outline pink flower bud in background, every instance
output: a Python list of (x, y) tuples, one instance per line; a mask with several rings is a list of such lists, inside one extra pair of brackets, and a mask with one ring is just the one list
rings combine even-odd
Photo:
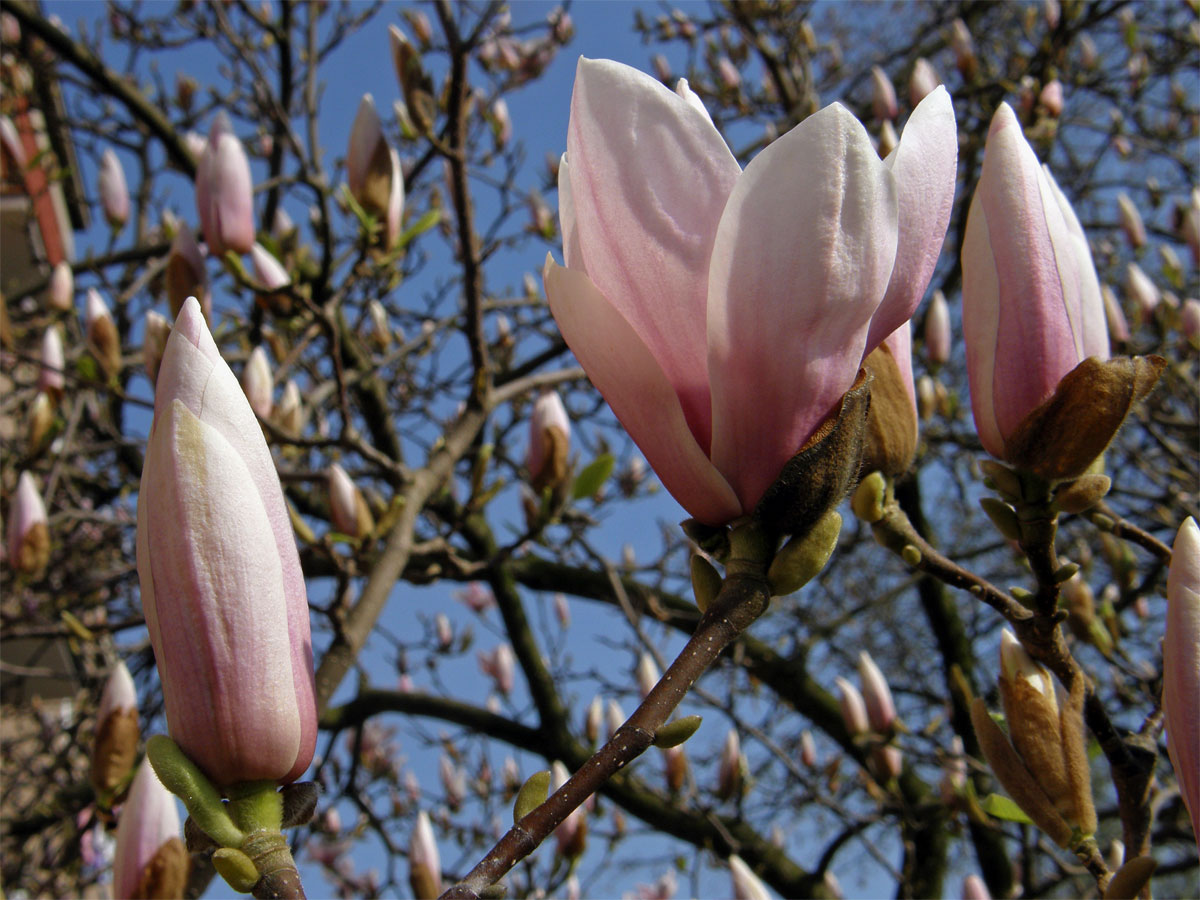
[(370, 533), (374, 526), (374, 521), (364, 497), (345, 471), (338, 463), (332, 463), (328, 472), (329, 499), (332, 525), (336, 531), (354, 538), (360, 538)]
[(1061, 15), (1060, 5), (1058, 0), (1043, 0), (1043, 14), (1047, 27), (1052, 30), (1058, 26)]
[(886, 158), (898, 145), (899, 139), (891, 120), (884, 119), (880, 127), (880, 133), (878, 143), (878, 152), (881, 158)]
[(743, 773), (745, 763), (740, 746), (740, 739), (736, 730), (731, 728), (728, 732), (719, 759), (716, 792), (720, 800), (726, 800), (741, 793), (744, 784)]
[(909, 87), (909, 96), (911, 105), (915, 108), (926, 96), (934, 91), (942, 82), (932, 64), (923, 57), (916, 59), (910, 78)]
[(231, 370), (221, 358), (194, 297), (185, 302), (168, 341), (155, 391), (155, 416), (146, 452), (138, 503), (137, 558), (143, 607), (161, 679), (170, 736), (217, 786), (262, 779), (292, 782), (308, 767), (316, 744), (316, 716), (308, 603), (295, 540), (276, 470), (257, 420)]
[[(586, 810), (581, 806), (569, 813), (555, 831), (557, 854), (568, 859), (574, 859), (581, 856), (586, 846), (587, 829)], [(569, 778), (570, 774), (562, 762), (555, 760), (552, 764), (551, 793), (557, 791)]]
[(261, 284), (269, 290), (277, 290), (287, 286), (290, 282), (290, 278), (287, 272), (275, 257), (260, 244), (255, 242), (252, 247), (250, 253), (256, 279)]
[(514, 676), (515, 662), (511, 647), (508, 643), (499, 644), (491, 653), (479, 652), (478, 657), (479, 667), (483, 673), (493, 679), (495, 687), (501, 694), (508, 696), (512, 692), (515, 680)]
[(1188, 245), (1191, 251), (1194, 265), (1200, 266), (1200, 187), (1194, 188), (1190, 195), (1190, 203), (1185, 207), (1180, 208), (1178, 214), (1179, 225), (1178, 229), (1181, 237)]
[(686, 781), (688, 770), (688, 761), (683, 746), (679, 745), (663, 749), (664, 766), (668, 792), (678, 794), (683, 788)]
[(966, 784), (967, 766), (962, 739), (957, 735), (953, 735), (951, 742), (950, 753), (943, 762), (942, 773), (939, 785), (940, 793), (943, 803), (950, 804), (954, 802)]
[(118, 661), (111, 671), (103, 690), (96, 718), (96, 732), (92, 747), (91, 766), (91, 782), (98, 794), (105, 795), (116, 790), (132, 771), (136, 759), (139, 740), (137, 699), (134, 683), (125, 663)]
[(438, 645), (438, 649), (444, 651), (450, 648), (453, 642), (453, 629), (448, 617), (443, 613), (438, 613), (435, 617), (435, 632)]
[(815, 114), (767, 147), (743, 171), (705, 113), (649, 76), (611, 61), (582, 59), (577, 69), (566, 155), (559, 169), (559, 201), (565, 268), (548, 259), (544, 274), (548, 302), (567, 343), (666, 487), (693, 517), (713, 525), (750, 513), (789, 460), (842, 401), (866, 355), (910, 317), (926, 287), (941, 248), (953, 194), (957, 143), (951, 100), (943, 88), (930, 95), (910, 119), (900, 146), (886, 161), (880, 160), (860, 122), (836, 104)]
[(241, 382), (242, 387), (252, 410), (262, 419), (269, 419), (273, 406), (274, 379), (265, 350), (260, 344), (252, 350), (244, 367)]
[(432, 26), (428, 16), (422, 11), (418, 10), (412, 12), (409, 19), (414, 34), (423, 45), (427, 45), (431, 42), (433, 34)]
[(490, 112), (495, 140), (498, 147), (504, 147), (511, 138), (513, 128), (507, 102), (502, 98), (496, 98), (491, 107)]
[(1162, 700), (1169, 756), (1179, 782), (1180, 792), (1191, 818), (1196, 839), (1200, 847), (1200, 681), (1200, 531), (1194, 518), (1188, 517), (1179, 529), (1173, 546), (1167, 584), (1168, 607), (1163, 645), (1163, 683)]
[(1183, 302), (1180, 315), (1181, 329), (1185, 337), (1194, 344), (1200, 339), (1200, 299), (1190, 298)]
[(868, 733), (870, 729), (870, 725), (864, 700), (858, 690), (845, 679), (839, 676), (834, 680), (839, 693), (839, 703), (843, 721), (848, 733), (852, 737)]
[(1108, 338), (1100, 287), (1081, 226), (1047, 169), (1040, 166), (1010, 106), (1002, 104), (992, 119), (981, 174), (971, 203), (962, 251), (963, 279), (963, 326), (974, 420), (982, 443), (990, 454), (1004, 460), (1006, 443), (1029, 413), (1052, 395), (1060, 380), (1086, 357), (1109, 357)]
[(74, 287), (73, 272), (69, 263), (62, 261), (54, 266), (49, 279), (46, 298), (48, 309), (66, 312), (74, 307)]
[(658, 668), (654, 661), (648, 653), (643, 652), (640, 656), (636, 669), (636, 677), (641, 695), (643, 699), (647, 696), (657, 683), (660, 677)]
[(101, 294), (94, 287), (87, 290), (84, 318), (85, 335), (88, 346), (105, 374), (109, 377), (114, 376), (121, 368), (121, 350), (119, 336), (108, 306)]
[(806, 767), (811, 768), (817, 764), (817, 754), (814, 739), (811, 732), (806, 729), (801, 733), (800, 742), (800, 757), (802, 762)]
[(241, 142), (233, 132), (228, 116), (222, 111), (215, 116), (207, 143), (198, 164), (195, 186), (197, 207), (202, 231), (210, 253), (220, 257), (230, 250), (240, 254), (249, 253), (255, 238), (253, 211), (253, 185), (247, 156)]
[(201, 160), (204, 154), (208, 142), (204, 135), (193, 130), (188, 130), (183, 136), (183, 141), (188, 151), (197, 162)]
[(526, 466), (530, 473), (530, 482), (536, 491), (562, 484), (569, 474), (568, 454), (571, 431), (570, 421), (560, 397), (556, 391), (548, 390), (540, 394), (535, 403), (530, 417), (529, 442), (526, 453)]
[(1141, 215), (1136, 206), (1128, 194), (1123, 191), (1117, 195), (1118, 210), (1120, 225), (1131, 247), (1136, 249), (1145, 245), (1147, 237), (1145, 227)]
[(167, 298), (172, 317), (177, 317), (182, 306), (188, 297), (197, 297), (207, 322), (211, 319), (211, 296), (209, 290), (204, 255), (189, 225), (181, 222), (171, 245), (164, 276)]
[(130, 214), (130, 197), (123, 169), (117, 154), (110, 148), (105, 150), (102, 156), (98, 177), (98, 188), (101, 204), (106, 220), (112, 228), (119, 229), (127, 222)]
[(410, 884), (415, 900), (435, 900), (442, 894), (442, 885), (440, 855), (429, 817), (422, 809), (417, 815), (409, 847)]
[(149, 762), (145, 760), (140, 766), (120, 815), (117, 830), (113, 877), (113, 895), (118, 898), (149, 897), (180, 897), (184, 895), (190, 867), (190, 858), (181, 838), (181, 827), (175, 797), (162, 785)]
[(604, 715), (603, 703), (599, 695), (596, 695), (588, 706), (585, 716), (584, 727), (584, 733), (589, 743), (596, 744), (599, 738)]
[(567, 599), (565, 594), (559, 592), (554, 595), (553, 602), (555, 614), (556, 618), (563, 629), (569, 628), (571, 621), (570, 610)]
[[(374, 167), (381, 166), (386, 160), (386, 142), (383, 135), (381, 122), (371, 94), (367, 93), (362, 97), (351, 129), (346, 159), (347, 180), (351, 193), (364, 208), (368, 203), (368, 178)], [(376, 194), (372, 206), (376, 210), (383, 207), (383, 200)]]
[(772, 896), (764, 884), (738, 855), (730, 855), (729, 860), (733, 900), (770, 900)]
[(0, 38), (5, 44), (14, 45), (20, 41), (21, 31), (19, 23), (13, 15), (7, 12), (0, 13)]
[(871, 751), (870, 762), (870, 769), (877, 779), (885, 782), (900, 776), (903, 770), (903, 760), (902, 751), (894, 745), (875, 746)]
[(969, 81), (973, 79), (978, 67), (978, 62), (972, 36), (965, 22), (960, 18), (954, 20), (951, 26), (950, 44), (955, 56), (956, 66), (965, 80)]
[(731, 90), (735, 90), (741, 85), (741, 75), (737, 68), (728, 57), (723, 56), (718, 60), (717, 69), (717, 73), (723, 86), (727, 89)]
[(886, 679), (867, 651), (862, 651), (859, 656), (858, 667), (862, 689), (862, 695), (871, 729), (876, 733), (885, 734), (890, 731), (896, 716), (893, 699)]
[(1131, 339), (1130, 330), (1123, 310), (1115, 293), (1109, 285), (1105, 284), (1101, 288), (1105, 311), (1106, 322), (1112, 342), (1126, 343)]
[(963, 900), (992, 900), (990, 893), (982, 879), (978, 876), (974, 874), (969, 874), (964, 879), (962, 889), (962, 896)]
[(292, 436), (298, 436), (302, 430), (305, 420), (305, 414), (299, 388), (293, 379), (289, 379), (286, 383), (280, 403), (275, 406), (274, 411), (275, 421), (284, 432)]
[(147, 310), (144, 327), (142, 352), (144, 365), (151, 384), (155, 385), (165, 348), (171, 332), (171, 326), (161, 314), (153, 310)]
[(944, 365), (950, 358), (952, 336), (949, 308), (945, 297), (942, 291), (936, 289), (932, 294), (930, 305), (925, 318), (924, 336), (926, 353), (929, 362), (935, 366)]
[(1125, 288), (1127, 296), (1134, 302), (1141, 314), (1142, 321), (1147, 322), (1152, 319), (1156, 308), (1162, 300), (1162, 294), (1155, 284), (1136, 262), (1130, 262), (1127, 267), (1126, 272)]
[(1064, 108), (1063, 84), (1058, 80), (1054, 79), (1044, 85), (1038, 96), (1038, 104), (1048, 115), (1054, 118), (1060, 117)]
[(61, 396), (64, 385), (64, 375), (65, 359), (61, 335), (57, 326), (51, 325), (44, 331), (41, 350), (38, 388), (57, 398)]
[(8, 564), (13, 570), (39, 578), (49, 560), (50, 544), (46, 510), (32, 473), (21, 472), (8, 512), (7, 541)]
[(665, 56), (661, 54), (654, 54), (651, 61), (655, 74), (662, 83), (667, 84), (672, 80), (672, 74), (670, 65)]
[(881, 120), (891, 120), (896, 118), (898, 114), (898, 105), (895, 90), (890, 78), (880, 66), (873, 66), (871, 70), (872, 108), (875, 118)]
[(1099, 59), (1099, 52), (1093, 39), (1087, 33), (1080, 36), (1078, 43), (1081, 67), (1086, 70), (1091, 70), (1095, 68)]
[(625, 722), (626, 717), (619, 703), (613, 699), (609, 699), (606, 709), (608, 732), (607, 736), (610, 740), (613, 736)]
[(915, 385), (919, 418), (923, 421), (930, 420), (937, 408), (937, 386), (933, 378), (928, 375), (922, 375)]

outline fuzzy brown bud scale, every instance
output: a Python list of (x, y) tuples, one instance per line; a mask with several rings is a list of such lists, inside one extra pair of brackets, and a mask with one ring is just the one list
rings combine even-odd
[(895, 477), (907, 471), (915, 454), (918, 437), (917, 413), (905, 385), (905, 379), (888, 345), (884, 343), (879, 345), (865, 360), (864, 365), (872, 375), (869, 411), (866, 425), (862, 466), (863, 473), (881, 471), (885, 475)]

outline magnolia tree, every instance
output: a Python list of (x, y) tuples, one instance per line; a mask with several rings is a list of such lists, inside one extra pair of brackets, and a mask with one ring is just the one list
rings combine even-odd
[(1200, 22), (1195, 4), (1124, 3), (627, 6), (269, 4), (55, 6), (4, 0), (1, 110), (6, 185), (37, 204), (50, 185), (83, 184), (77, 203), (96, 222), (73, 256), (6, 285), (3, 301), (4, 695), (3, 885), (6, 894), (152, 896), (581, 896), (1194, 896), (1200, 773), (1200, 531), (1196, 528), (1200, 238)]

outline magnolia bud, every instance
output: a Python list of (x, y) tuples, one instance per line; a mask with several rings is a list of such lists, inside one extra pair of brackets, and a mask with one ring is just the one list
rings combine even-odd
[(180, 224), (169, 251), (164, 278), (168, 302), (172, 317), (177, 317), (182, 306), (188, 297), (197, 297), (206, 320), (211, 322), (211, 296), (209, 292), (204, 256), (190, 227), (185, 223)]
[(1132, 262), (1127, 266), (1125, 286), (1126, 293), (1139, 309), (1143, 321), (1149, 321), (1162, 298), (1160, 290), (1141, 268), (1137, 263)]
[(659, 671), (653, 659), (646, 653), (642, 653), (636, 668), (636, 677), (643, 700), (647, 696), (658, 682), (660, 675)]
[(333, 463), (330, 467), (328, 475), (331, 516), (332, 523), (336, 531), (354, 538), (360, 538), (370, 533), (374, 528), (374, 520), (362, 494), (339, 464)]
[(910, 77), (909, 90), (909, 97), (911, 105), (915, 107), (940, 84), (941, 80), (932, 65), (926, 58), (922, 57), (917, 59)]
[(745, 766), (745, 761), (740, 748), (740, 740), (736, 730), (730, 728), (723, 746), (719, 761), (716, 794), (722, 800), (727, 800), (742, 792), (744, 784), (743, 770)]
[(50, 276), (47, 289), (46, 302), (49, 309), (66, 312), (72, 310), (74, 303), (74, 285), (72, 268), (67, 262), (62, 261), (54, 266)]
[(817, 755), (814, 738), (811, 732), (806, 729), (801, 733), (800, 740), (800, 757), (802, 762), (806, 767), (811, 768), (815, 767), (817, 763)]
[(105, 374), (111, 378), (119, 371), (121, 363), (121, 353), (120, 340), (108, 306), (96, 288), (88, 288), (85, 310), (85, 333), (88, 346)]
[(130, 198), (123, 169), (119, 159), (114, 151), (110, 148), (105, 150), (102, 156), (98, 179), (98, 186), (102, 208), (107, 221), (114, 230), (119, 229), (126, 223), (130, 214)]
[(44, 447), (48, 435), (55, 418), (55, 403), (46, 393), (38, 391), (31, 405), (28, 418), (27, 439), (27, 452), (30, 457), (37, 456)]
[(64, 370), (65, 364), (63, 346), (60, 332), (57, 326), (51, 325), (44, 331), (41, 352), (41, 363), (38, 381), (38, 389), (57, 399), (61, 397), (64, 385)]
[(121, 812), (117, 830), (113, 878), (113, 894), (117, 897), (183, 897), (190, 869), (190, 857), (180, 837), (181, 831), (175, 797), (162, 785), (149, 762), (145, 760), (140, 767)]
[(274, 383), (270, 365), (264, 348), (260, 345), (253, 349), (244, 367), (241, 383), (250, 406), (261, 419), (269, 419), (272, 411)]
[(732, 895), (735, 900), (771, 900), (771, 894), (763, 883), (752, 871), (741, 858), (736, 855), (731, 855), (729, 859), (732, 887)]
[(442, 883), (439, 851), (430, 820), (426, 812), (423, 810), (418, 813), (409, 847), (410, 885), (416, 900), (435, 900), (442, 894)]
[(496, 689), (502, 694), (506, 696), (512, 692), (514, 685), (514, 675), (515, 661), (510, 644), (504, 643), (498, 646), (490, 653), (479, 652), (478, 660), (481, 671), (493, 679)]
[(589, 743), (594, 745), (598, 741), (604, 712), (601, 698), (597, 694), (589, 705), (585, 715), (584, 732), (586, 738)]
[(684, 787), (688, 771), (688, 764), (686, 754), (682, 746), (672, 746), (663, 750), (665, 774), (668, 791), (673, 794), (679, 793)]
[(858, 690), (851, 684), (840, 676), (834, 680), (839, 692), (839, 702), (843, 721), (847, 731), (851, 737), (866, 734), (871, 730), (864, 700)]
[(154, 310), (148, 310), (145, 319), (143, 338), (143, 360), (146, 371), (152, 385), (156, 383), (158, 373), (169, 336), (171, 332), (171, 326), (163, 316)]
[(551, 390), (541, 394), (535, 403), (530, 419), (529, 442), (526, 455), (526, 465), (530, 473), (530, 482), (535, 491), (540, 492), (547, 487), (553, 488), (562, 485), (569, 476), (568, 455), (571, 429), (568, 415), (557, 392)]
[[(583, 808), (577, 807), (561, 822), (555, 831), (558, 854), (569, 859), (574, 859), (581, 856), (586, 846), (587, 828), (586, 814)], [(552, 763), (552, 792), (555, 792), (564, 785), (570, 776), (564, 764), (557, 760)]]
[(616, 700), (610, 699), (606, 707), (608, 730), (608, 737), (610, 740), (624, 723), (626, 717), (622, 709)]
[(274, 411), (275, 419), (281, 430), (292, 436), (298, 436), (303, 428), (305, 417), (304, 410), (299, 389), (294, 380), (290, 379), (286, 383), (280, 403), (275, 406)]
[(103, 690), (97, 716), (97, 724), (91, 759), (91, 782), (98, 794), (107, 799), (132, 772), (137, 756), (137, 747), (139, 738), (137, 700), (133, 681), (124, 662), (118, 662), (113, 668)]
[(1117, 198), (1118, 210), (1120, 225), (1131, 247), (1136, 248), (1142, 247), (1146, 242), (1146, 231), (1141, 215), (1136, 206), (1128, 194), (1122, 191)]
[(50, 546), (46, 509), (33, 477), (29, 472), (22, 472), (18, 480), (17, 489), (10, 505), (7, 538), (8, 563), (14, 570), (36, 578), (40, 577), (49, 560)]
[(886, 679), (867, 651), (861, 651), (858, 666), (862, 690), (862, 694), (871, 728), (876, 733), (887, 734), (892, 728), (896, 715), (893, 699)]
[(949, 360), (951, 349), (951, 326), (949, 308), (944, 294), (939, 290), (933, 290), (930, 305), (926, 314), (924, 332), (926, 354), (930, 363), (936, 366), (943, 365)]
[(884, 120), (895, 119), (898, 114), (898, 105), (894, 87), (887, 73), (880, 66), (873, 66), (870, 74), (872, 89), (872, 107), (874, 115), (877, 119)]

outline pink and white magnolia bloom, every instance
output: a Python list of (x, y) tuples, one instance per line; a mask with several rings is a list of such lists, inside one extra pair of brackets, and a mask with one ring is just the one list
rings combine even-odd
[(820, 111), (763, 150), (743, 172), (703, 108), (635, 69), (611, 61), (580, 59), (574, 90), (567, 151), (559, 168), (559, 197), (565, 267), (548, 260), (543, 273), (550, 307), (568, 344), (671, 494), (693, 517), (711, 524), (725, 523), (752, 510), (788, 461), (838, 406), (867, 354), (909, 318), (924, 292), (942, 245), (953, 196), (957, 142), (952, 103), (944, 89), (935, 90), (912, 115), (898, 149), (881, 161), (861, 124), (840, 104)]
[(197, 208), (203, 234), (210, 253), (220, 257), (229, 249), (243, 255), (251, 250), (255, 237), (253, 205), (253, 187), (248, 158), (241, 142), (233, 132), (229, 117), (222, 111), (215, 117), (207, 143), (198, 164), (195, 186)]
[(1109, 344), (1100, 286), (1084, 233), (1067, 200), (1024, 137), (1014, 111), (1003, 103), (992, 118), (981, 174), (969, 212), (962, 253), (963, 277), (963, 326), (974, 421), (984, 447), (991, 455), (1005, 459), (1005, 444), (1027, 415), (1052, 395), (1060, 380), (1086, 357), (1109, 358)]
[(207, 329), (197, 300), (187, 299), (168, 340), (157, 380), (154, 420), (147, 448), (138, 503), (137, 560), (145, 615), (162, 682), (169, 732), (186, 754), (219, 786), (259, 779), (293, 782), (307, 767), (315, 749), (316, 716), (309, 617), (305, 586), (289, 516), (275, 468), (255, 415)]
[(1200, 529), (1190, 516), (1179, 529), (1173, 547), (1167, 585), (1168, 608), (1163, 650), (1163, 705), (1169, 755), (1180, 786), (1180, 791), (1191, 818), (1195, 836), (1200, 847), (1200, 710), (1197, 699), (1200, 695)]
[(187, 855), (181, 840), (182, 830), (175, 798), (161, 783), (148, 761), (143, 761), (134, 779), (128, 796), (121, 810), (117, 829), (113, 879), (113, 897), (130, 898), (140, 895), (138, 889), (148, 866), (164, 845), (173, 839), (179, 846), (174, 858), (183, 870), (172, 872), (173, 878), (159, 883), (160, 888), (170, 886), (177, 890), (185, 886), (187, 874)]
[(131, 202), (124, 171), (118, 156), (110, 147), (102, 155), (98, 178), (98, 190), (103, 211), (106, 219), (112, 228), (121, 228), (129, 219)]

